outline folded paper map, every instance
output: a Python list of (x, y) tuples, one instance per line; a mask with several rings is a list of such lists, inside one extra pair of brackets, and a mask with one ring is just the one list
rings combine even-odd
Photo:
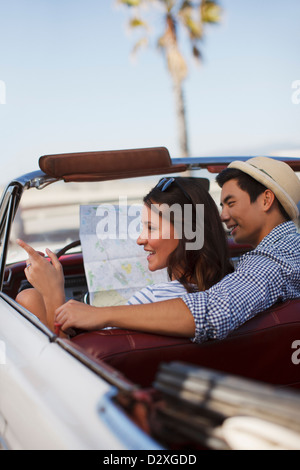
[(123, 305), (137, 291), (150, 284), (168, 281), (166, 269), (153, 272), (148, 271), (148, 264), (143, 246), (139, 246), (136, 242), (140, 229), (140, 221), (141, 205), (106, 205), (81, 205), (80, 210), (80, 235), (85, 271), (89, 292), (90, 304), (97, 306)]

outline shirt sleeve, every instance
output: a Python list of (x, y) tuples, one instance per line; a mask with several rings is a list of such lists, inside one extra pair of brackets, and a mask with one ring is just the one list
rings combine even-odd
[(127, 305), (134, 305), (151, 303), (155, 302), (155, 296), (152, 290), (151, 286), (148, 286), (135, 293), (127, 302)]
[(192, 340), (195, 342), (200, 343), (210, 339), (222, 339), (245, 322), (260, 312), (271, 306), (280, 298), (285, 280), (282, 267), (272, 256), (257, 254), (248, 254), (240, 264), (237, 269), (207, 291), (185, 295), (182, 299), (187, 305), (194, 317), (195, 325), (195, 336)]

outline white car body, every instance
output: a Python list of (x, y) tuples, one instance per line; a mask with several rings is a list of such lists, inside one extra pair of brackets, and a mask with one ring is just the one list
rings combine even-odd
[(115, 449), (160, 449), (159, 445), (141, 432), (124, 414), (111, 403), (110, 396), (114, 387), (73, 357), (56, 342), (50, 340), (47, 334), (40, 330), (25, 317), (20, 316), (3, 296), (1, 300), (0, 319), (1, 339), (5, 345), (5, 363), (0, 365), (0, 431), (2, 447), (9, 449)]

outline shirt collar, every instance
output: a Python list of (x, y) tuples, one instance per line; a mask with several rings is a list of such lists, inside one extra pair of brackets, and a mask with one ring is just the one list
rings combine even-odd
[(297, 231), (295, 224), (291, 221), (287, 221), (282, 223), (278, 225), (267, 235), (264, 238), (259, 244), (257, 247), (262, 247), (271, 243), (273, 243), (279, 239), (280, 238), (293, 233), (296, 233)]

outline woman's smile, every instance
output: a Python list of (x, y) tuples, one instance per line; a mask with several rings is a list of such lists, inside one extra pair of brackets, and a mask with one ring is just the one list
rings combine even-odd
[(155, 211), (146, 205), (144, 205), (142, 212), (142, 221), (143, 229), (137, 241), (138, 245), (143, 245), (144, 249), (147, 254), (148, 267), (150, 271), (154, 271), (168, 267), (168, 259), (171, 253), (175, 250), (178, 245), (179, 241), (175, 236), (175, 232), (172, 223), (164, 219)]

